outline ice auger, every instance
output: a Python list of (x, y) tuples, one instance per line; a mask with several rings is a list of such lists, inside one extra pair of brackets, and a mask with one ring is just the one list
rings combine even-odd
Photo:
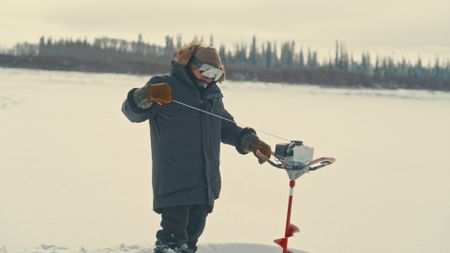
[(284, 253), (293, 253), (288, 247), (288, 239), (296, 233), (300, 231), (298, 227), (290, 222), (295, 183), (298, 178), (308, 172), (313, 171), (331, 164), (335, 162), (335, 158), (327, 157), (323, 157), (313, 160), (313, 147), (304, 146), (302, 141), (291, 141), (290, 143), (284, 144), (277, 144), (273, 155), (277, 161), (273, 161), (260, 152), (256, 151), (257, 155), (273, 166), (279, 169), (285, 169), (290, 180), (289, 185), (290, 189), (289, 194), (287, 216), (284, 237), (274, 240), (274, 242), (282, 248)]

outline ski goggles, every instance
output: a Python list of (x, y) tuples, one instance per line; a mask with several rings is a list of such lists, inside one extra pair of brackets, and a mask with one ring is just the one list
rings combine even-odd
[(223, 71), (223, 70), (212, 65), (205, 63), (204, 63), (199, 60), (195, 58), (192, 61), (193, 64), (199, 68), (200, 72), (201, 75), (206, 78), (215, 81), (213, 82), (217, 82), (222, 76), (224, 72)]

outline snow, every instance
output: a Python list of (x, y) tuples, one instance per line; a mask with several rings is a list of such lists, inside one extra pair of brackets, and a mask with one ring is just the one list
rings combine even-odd
[(15, 96), (7, 95), (2, 95), (4, 96), (0, 96), (0, 109), (7, 108), (5, 107), (17, 105), (21, 102), (20, 101), (19, 99), (14, 97)]
[[(73, 252), (84, 253), (153, 253), (153, 249), (152, 246), (146, 245), (129, 245), (121, 244), (117, 246), (107, 248), (99, 249), (87, 250), (82, 246), (78, 251), (54, 245), (47, 245), (43, 244), (38, 247), (33, 248), (25, 250), (24, 252), (29, 253), (69, 253)], [(227, 243), (225, 244), (210, 244), (200, 245), (198, 249), (197, 253), (239, 253), (243, 252), (248, 253), (271, 253), (280, 252), (280, 249), (273, 246), (265, 245), (250, 244), (238, 243)], [(306, 253), (303, 251), (293, 250), (293, 253)]]
[[(222, 87), (225, 105), (239, 123), (272, 133), (288, 139), (299, 139), (314, 147), (316, 156), (333, 156), (338, 159), (335, 164), (300, 178), (295, 189), (292, 222), (302, 230), (289, 240), (290, 247), (308, 252), (450, 252), (450, 216), (449, 185), (450, 171), (450, 93), (401, 90), (326, 89), (313, 86), (226, 82)], [(82, 247), (88, 252), (120, 250), (121, 243), (148, 253), (159, 225), (159, 217), (152, 210), (149, 133), (147, 124), (132, 124), (120, 112), (121, 104), (129, 88), (142, 86), (150, 77), (125, 75), (43, 71), (0, 68), (0, 247), (0, 252), (80, 252)], [(259, 166), (252, 155), (240, 156), (232, 147), (223, 145), (221, 163), (223, 190), (200, 241), (201, 252), (280, 252), (271, 241), (282, 238), (289, 190), (287, 175), (266, 165)], [(262, 139), (272, 145), (283, 141), (260, 133)]]

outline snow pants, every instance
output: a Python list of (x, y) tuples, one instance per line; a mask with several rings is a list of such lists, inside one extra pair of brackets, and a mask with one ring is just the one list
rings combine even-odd
[(161, 210), (161, 228), (156, 235), (157, 241), (156, 243), (161, 245), (178, 246), (185, 244), (194, 252), (197, 250), (197, 243), (199, 238), (203, 232), (205, 227), (207, 215), (212, 211), (212, 207), (207, 205), (193, 205), (191, 206), (179, 206), (164, 208)]

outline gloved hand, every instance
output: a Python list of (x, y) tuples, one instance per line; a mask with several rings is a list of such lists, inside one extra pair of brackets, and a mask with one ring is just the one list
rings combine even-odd
[(251, 146), (251, 149), (254, 154), (258, 159), (258, 161), (261, 165), (262, 164), (266, 161), (265, 160), (259, 157), (256, 152), (258, 150), (265, 156), (270, 159), (272, 153), (270, 145), (269, 145), (262, 141), (258, 139), (256, 143)]
[(270, 145), (267, 144), (260, 140), (256, 135), (256, 133), (252, 132), (242, 137), (241, 142), (241, 147), (243, 152), (247, 153), (251, 151), (252, 151), (254, 155), (258, 158), (259, 163), (261, 164), (265, 162), (265, 160), (259, 157), (256, 152), (258, 150), (268, 158), (270, 158), (272, 153)]
[(172, 102), (172, 89), (170, 85), (165, 82), (161, 83), (147, 83), (144, 87), (135, 90), (133, 95), (135, 103), (138, 107), (142, 109), (149, 109), (153, 101), (161, 105)]
[(167, 83), (165, 82), (161, 82), (163, 83), (157, 83), (148, 85), (146, 93), (147, 98), (160, 104), (168, 103), (172, 102), (173, 97), (172, 96), (172, 90), (171, 86)]

